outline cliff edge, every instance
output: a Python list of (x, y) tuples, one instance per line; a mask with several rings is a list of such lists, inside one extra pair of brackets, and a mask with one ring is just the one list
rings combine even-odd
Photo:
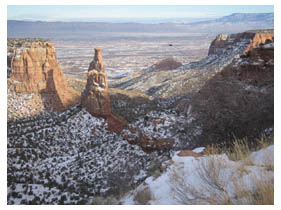
[(78, 103), (80, 98), (80, 94), (67, 86), (66, 80), (58, 62), (56, 57), (56, 53), (55, 46), (49, 41), (31, 41), (24, 44), (25, 45), (15, 46), (13, 50), (13, 55), (11, 59), (11, 67), (10, 80), (13, 84), (15, 92), (20, 93), (39, 93), (45, 98), (46, 102), (51, 105), (53, 111), (62, 111)]

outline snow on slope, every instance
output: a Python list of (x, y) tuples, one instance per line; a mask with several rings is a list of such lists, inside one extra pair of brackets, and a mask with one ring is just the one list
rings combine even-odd
[[(158, 204), (162, 205), (169, 204), (173, 205), (180, 204), (192, 204), (196, 203), (205, 204), (210, 204), (205, 199), (200, 200), (195, 194), (200, 192), (200, 196), (209, 198), (213, 197), (217, 199), (224, 199), (226, 193), (211, 186), (204, 177), (208, 177), (208, 174), (201, 174), (208, 172), (204, 169), (210, 169), (210, 167), (216, 166), (217, 177), (220, 182), (234, 203), (239, 204), (249, 204), (247, 199), (239, 198), (235, 198), (237, 191), (236, 186), (238, 182), (240, 186), (245, 186), (250, 191), (254, 191), (256, 187), (256, 181), (260, 176), (262, 180), (266, 177), (273, 181), (274, 172), (270, 170), (266, 170), (266, 166), (269, 164), (273, 164), (274, 148), (272, 144), (271, 146), (253, 153), (249, 157), (252, 161), (251, 165), (246, 165), (244, 170), (241, 169), (244, 163), (241, 161), (231, 161), (225, 154), (221, 155), (214, 155), (198, 157), (197, 158), (190, 156), (180, 157), (176, 153), (168, 164), (169, 165), (166, 171), (157, 178), (149, 177), (139, 186), (134, 190), (127, 194), (122, 200), (122, 204), (140, 204), (135, 200), (136, 193), (146, 188), (150, 189), (153, 198), (147, 204)], [(183, 201), (181, 195), (178, 191), (179, 187), (181, 189), (187, 189), (184, 196), (190, 200)], [(203, 148), (198, 148), (192, 151), (195, 152), (201, 152)]]
[(92, 204), (92, 200), (95, 195), (105, 195), (110, 192), (114, 192), (142, 181), (145, 177), (150, 175), (150, 170), (157, 165), (157, 161), (161, 161), (162, 156), (159, 156), (156, 152), (147, 154), (137, 145), (132, 145), (125, 141), (118, 135), (110, 132), (106, 129), (107, 124), (104, 119), (91, 116), (84, 108), (74, 107), (73, 110), (69, 110), (58, 115), (47, 116), (41, 119), (34, 118), (30, 120), (12, 122), (8, 127), (8, 155), (7, 159), (8, 173), (8, 204)]

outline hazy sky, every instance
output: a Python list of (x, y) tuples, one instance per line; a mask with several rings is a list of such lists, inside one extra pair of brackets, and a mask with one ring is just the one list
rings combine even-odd
[(198, 18), (220, 17), (234, 13), (254, 13), (273, 12), (274, 10), (273, 6), (209, 6), (186, 6), (188, 5), (180, 6), (116, 6), (47, 6), (31, 6), (25, 5), (23, 6), (8, 6), (7, 15), (8, 19), (23, 20), (47, 20), (51, 21), (83, 19), (106, 18), (150, 18), (154, 17), (163, 18), (191, 17)]

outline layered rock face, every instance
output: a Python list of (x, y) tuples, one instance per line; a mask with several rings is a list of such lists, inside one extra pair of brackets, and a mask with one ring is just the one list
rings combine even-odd
[(250, 44), (247, 48), (246, 48), (244, 53), (247, 53), (248, 51), (253, 49), (257, 47), (261, 44), (263, 43), (264, 44), (267, 40), (274, 41), (274, 34), (272, 33), (256, 33), (253, 38)]
[(232, 35), (223, 34), (219, 34), (212, 42), (209, 49), (208, 55), (216, 54), (220, 54), (226, 49), (234, 43), (239, 43), (237, 42), (245, 43), (246, 45), (246, 49), (245, 47), (244, 53), (246, 53), (250, 50), (260, 45), (261, 44), (266, 42), (266, 40), (270, 40), (273, 41), (274, 39), (274, 33), (265, 32), (267, 33), (259, 32), (243, 32), (245, 33), (230, 34)]
[(95, 50), (95, 54), (94, 59), (90, 64), (88, 71), (88, 74), (86, 87), (82, 94), (81, 100), (81, 104), (85, 106), (87, 111), (93, 115), (93, 116), (100, 117), (107, 117), (109, 116), (111, 112), (110, 107), (110, 101), (109, 97), (108, 90), (107, 76), (104, 70), (104, 64), (100, 48), (96, 48)]
[(48, 41), (44, 42), (31, 42), (23, 47), (17, 47), (14, 51), (13, 56), (11, 60), (11, 71), (10, 78), (14, 83), (14, 88), (16, 92), (21, 93), (38, 93), (42, 94), (48, 98), (54, 111), (62, 111), (75, 104), (79, 103), (79, 94), (75, 91), (68, 87), (63, 73), (56, 58), (56, 51), (54, 46), (51, 42)]

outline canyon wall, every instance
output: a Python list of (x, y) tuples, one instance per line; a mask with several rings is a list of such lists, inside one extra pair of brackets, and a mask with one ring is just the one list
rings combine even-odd
[(234, 43), (236, 43), (240, 42), (246, 44), (247, 46), (244, 51), (244, 55), (245, 54), (250, 50), (257, 47), (261, 44), (265, 44), (266, 40), (274, 41), (274, 33), (266, 32), (265, 33), (261, 32), (242, 32), (244, 33), (230, 34), (231, 35), (223, 34), (219, 34), (212, 42), (209, 49), (208, 55), (217, 54), (221, 54), (226, 49)]
[(31, 42), (24, 45), (26, 46), (16, 47), (14, 50), (13, 56), (11, 60), (11, 70), (10, 79), (13, 83), (14, 89), (17, 93), (39, 93), (46, 98), (49, 104), (51, 104), (53, 111), (62, 111), (66, 109), (75, 104), (79, 103), (80, 94), (67, 86), (66, 80), (58, 62), (56, 58), (56, 51), (54, 45), (49, 41), (42, 42)]

